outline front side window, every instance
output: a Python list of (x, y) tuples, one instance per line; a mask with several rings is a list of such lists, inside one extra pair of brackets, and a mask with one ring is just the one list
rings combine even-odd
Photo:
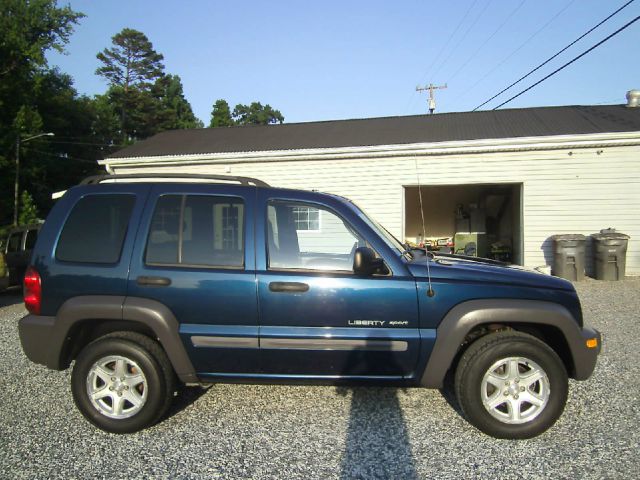
[(128, 194), (102, 194), (86, 196), (79, 200), (72, 210), (62, 230), (56, 250), (56, 258), (62, 261), (86, 263), (113, 264), (119, 261), (131, 214), (135, 201), (135, 196)]
[(268, 266), (272, 269), (293, 269), (339, 271), (352, 271), (355, 251), (358, 246), (366, 246), (364, 239), (349, 225), (333, 212), (322, 208), (311, 207), (300, 203), (274, 201), (269, 203), (267, 214)]
[(244, 240), (243, 235), (244, 205), (241, 199), (229, 197), (221, 197), (205, 195), (166, 195), (159, 198), (154, 214), (148, 239), (145, 259), (147, 264), (184, 265), (219, 267), (242, 267), (244, 263)]

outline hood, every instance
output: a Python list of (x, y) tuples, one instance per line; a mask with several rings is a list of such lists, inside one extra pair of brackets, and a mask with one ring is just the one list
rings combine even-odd
[(432, 280), (436, 280), (464, 282), (477, 282), (503, 284), (574, 291), (574, 287), (569, 281), (542, 273), (535, 270), (516, 265), (510, 265), (488, 260), (455, 255), (437, 256), (433, 260), (423, 257), (414, 259), (408, 265), (410, 271), (416, 277), (427, 277), (427, 262), (431, 262), (430, 266)]

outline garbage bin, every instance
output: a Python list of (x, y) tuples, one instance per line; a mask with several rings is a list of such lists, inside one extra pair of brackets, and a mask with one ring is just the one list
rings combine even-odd
[(562, 234), (552, 236), (554, 259), (552, 273), (556, 276), (569, 280), (578, 281), (584, 280), (585, 264), (585, 246), (586, 236), (578, 234)]
[(626, 263), (626, 253), (628, 244), (629, 236), (618, 232), (611, 228), (601, 230), (600, 233), (592, 234), (594, 245), (595, 278), (599, 280), (610, 280), (615, 281), (624, 279)]

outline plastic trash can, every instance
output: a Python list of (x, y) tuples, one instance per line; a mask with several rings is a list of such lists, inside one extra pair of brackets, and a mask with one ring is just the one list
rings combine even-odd
[(612, 228), (600, 230), (601, 233), (591, 234), (594, 244), (595, 279), (604, 280), (615, 281), (624, 279), (626, 266), (626, 255), (628, 243), (630, 236), (622, 233), (617, 232)]
[(576, 281), (584, 280), (585, 272), (585, 250), (586, 236), (578, 234), (562, 234), (552, 236), (553, 244), (553, 257), (554, 259), (552, 273), (556, 276), (569, 280)]

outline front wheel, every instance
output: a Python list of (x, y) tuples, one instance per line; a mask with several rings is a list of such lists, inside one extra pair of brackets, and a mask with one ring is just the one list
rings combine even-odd
[(114, 433), (131, 433), (152, 425), (162, 417), (171, 403), (175, 386), (172, 368), (164, 352), (156, 342), (142, 335), (128, 332), (119, 332), (94, 341), (85, 347), (77, 358), (72, 374), (71, 386), (74, 400), (81, 413), (92, 423), (103, 430)]
[(568, 376), (563, 363), (556, 353), (543, 342), (530, 335), (512, 331), (506, 331), (488, 335), (479, 339), (471, 345), (463, 355), (456, 370), (455, 383), (456, 395), (464, 413), (472, 424), (484, 432), (497, 438), (521, 439), (535, 437), (551, 427), (563, 412), (568, 392)]

